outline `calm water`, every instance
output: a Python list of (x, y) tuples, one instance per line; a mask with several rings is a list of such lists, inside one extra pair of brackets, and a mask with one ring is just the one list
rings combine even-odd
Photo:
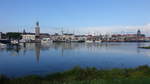
[(40, 75), (44, 75), (50, 73), (59, 72), (67, 70), (72, 68), (76, 66), (87, 67), (95, 67), (101, 69), (122, 68), (131, 68), (136, 67), (140, 65), (144, 65), (146, 64), (150, 65), (150, 50), (148, 49), (140, 49), (136, 47), (150, 45), (150, 43), (101, 43), (97, 44), (91, 43), (93, 44), (83, 43), (53, 43), (51, 44), (22, 44), (21, 48), (20, 49), (12, 48), (13, 49), (7, 48), (0, 48), (0, 74), (3, 74), (12, 77), (22, 76), (34, 74)]

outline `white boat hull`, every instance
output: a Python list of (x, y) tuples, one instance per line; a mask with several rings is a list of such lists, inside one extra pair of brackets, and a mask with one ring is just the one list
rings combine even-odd
[(88, 41), (87, 39), (86, 43), (93, 43), (93, 41)]
[(2, 43), (0, 43), (0, 48), (4, 48), (8, 45)]

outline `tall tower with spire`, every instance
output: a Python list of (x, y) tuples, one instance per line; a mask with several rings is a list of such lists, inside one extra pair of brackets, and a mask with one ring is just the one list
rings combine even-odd
[(0, 39), (2, 39), (2, 32), (0, 32)]
[(40, 31), (39, 22), (36, 22), (35, 32), (35, 36), (38, 37), (40, 36)]

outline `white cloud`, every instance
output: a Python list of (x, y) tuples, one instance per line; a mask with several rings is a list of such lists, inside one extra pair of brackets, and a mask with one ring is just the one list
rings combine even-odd
[(136, 33), (138, 29), (140, 29), (142, 33), (148, 35), (146, 36), (150, 36), (150, 24), (145, 24), (147, 25), (139, 26), (104, 26), (96, 27), (92, 27), (78, 28), (78, 31), (80, 31), (80, 33), (89, 34), (87, 33), (91, 34), (95, 34), (93, 33), (97, 34), (101, 34), (99, 33), (104, 34), (112, 34), (116, 33), (121, 34), (125, 34), (130, 33), (128, 34), (135, 33)]

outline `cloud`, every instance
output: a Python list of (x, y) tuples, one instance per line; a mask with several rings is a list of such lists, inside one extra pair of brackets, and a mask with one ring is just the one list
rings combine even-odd
[(95, 34), (93, 33), (97, 34), (101, 34), (99, 33), (104, 34), (129, 34), (136, 33), (138, 29), (140, 29), (142, 33), (148, 35), (146, 36), (150, 36), (150, 24), (145, 24), (147, 25), (139, 26), (107, 26), (93, 27), (89, 27), (79, 28), (78, 31), (82, 32), (80, 33), (89, 34)]

